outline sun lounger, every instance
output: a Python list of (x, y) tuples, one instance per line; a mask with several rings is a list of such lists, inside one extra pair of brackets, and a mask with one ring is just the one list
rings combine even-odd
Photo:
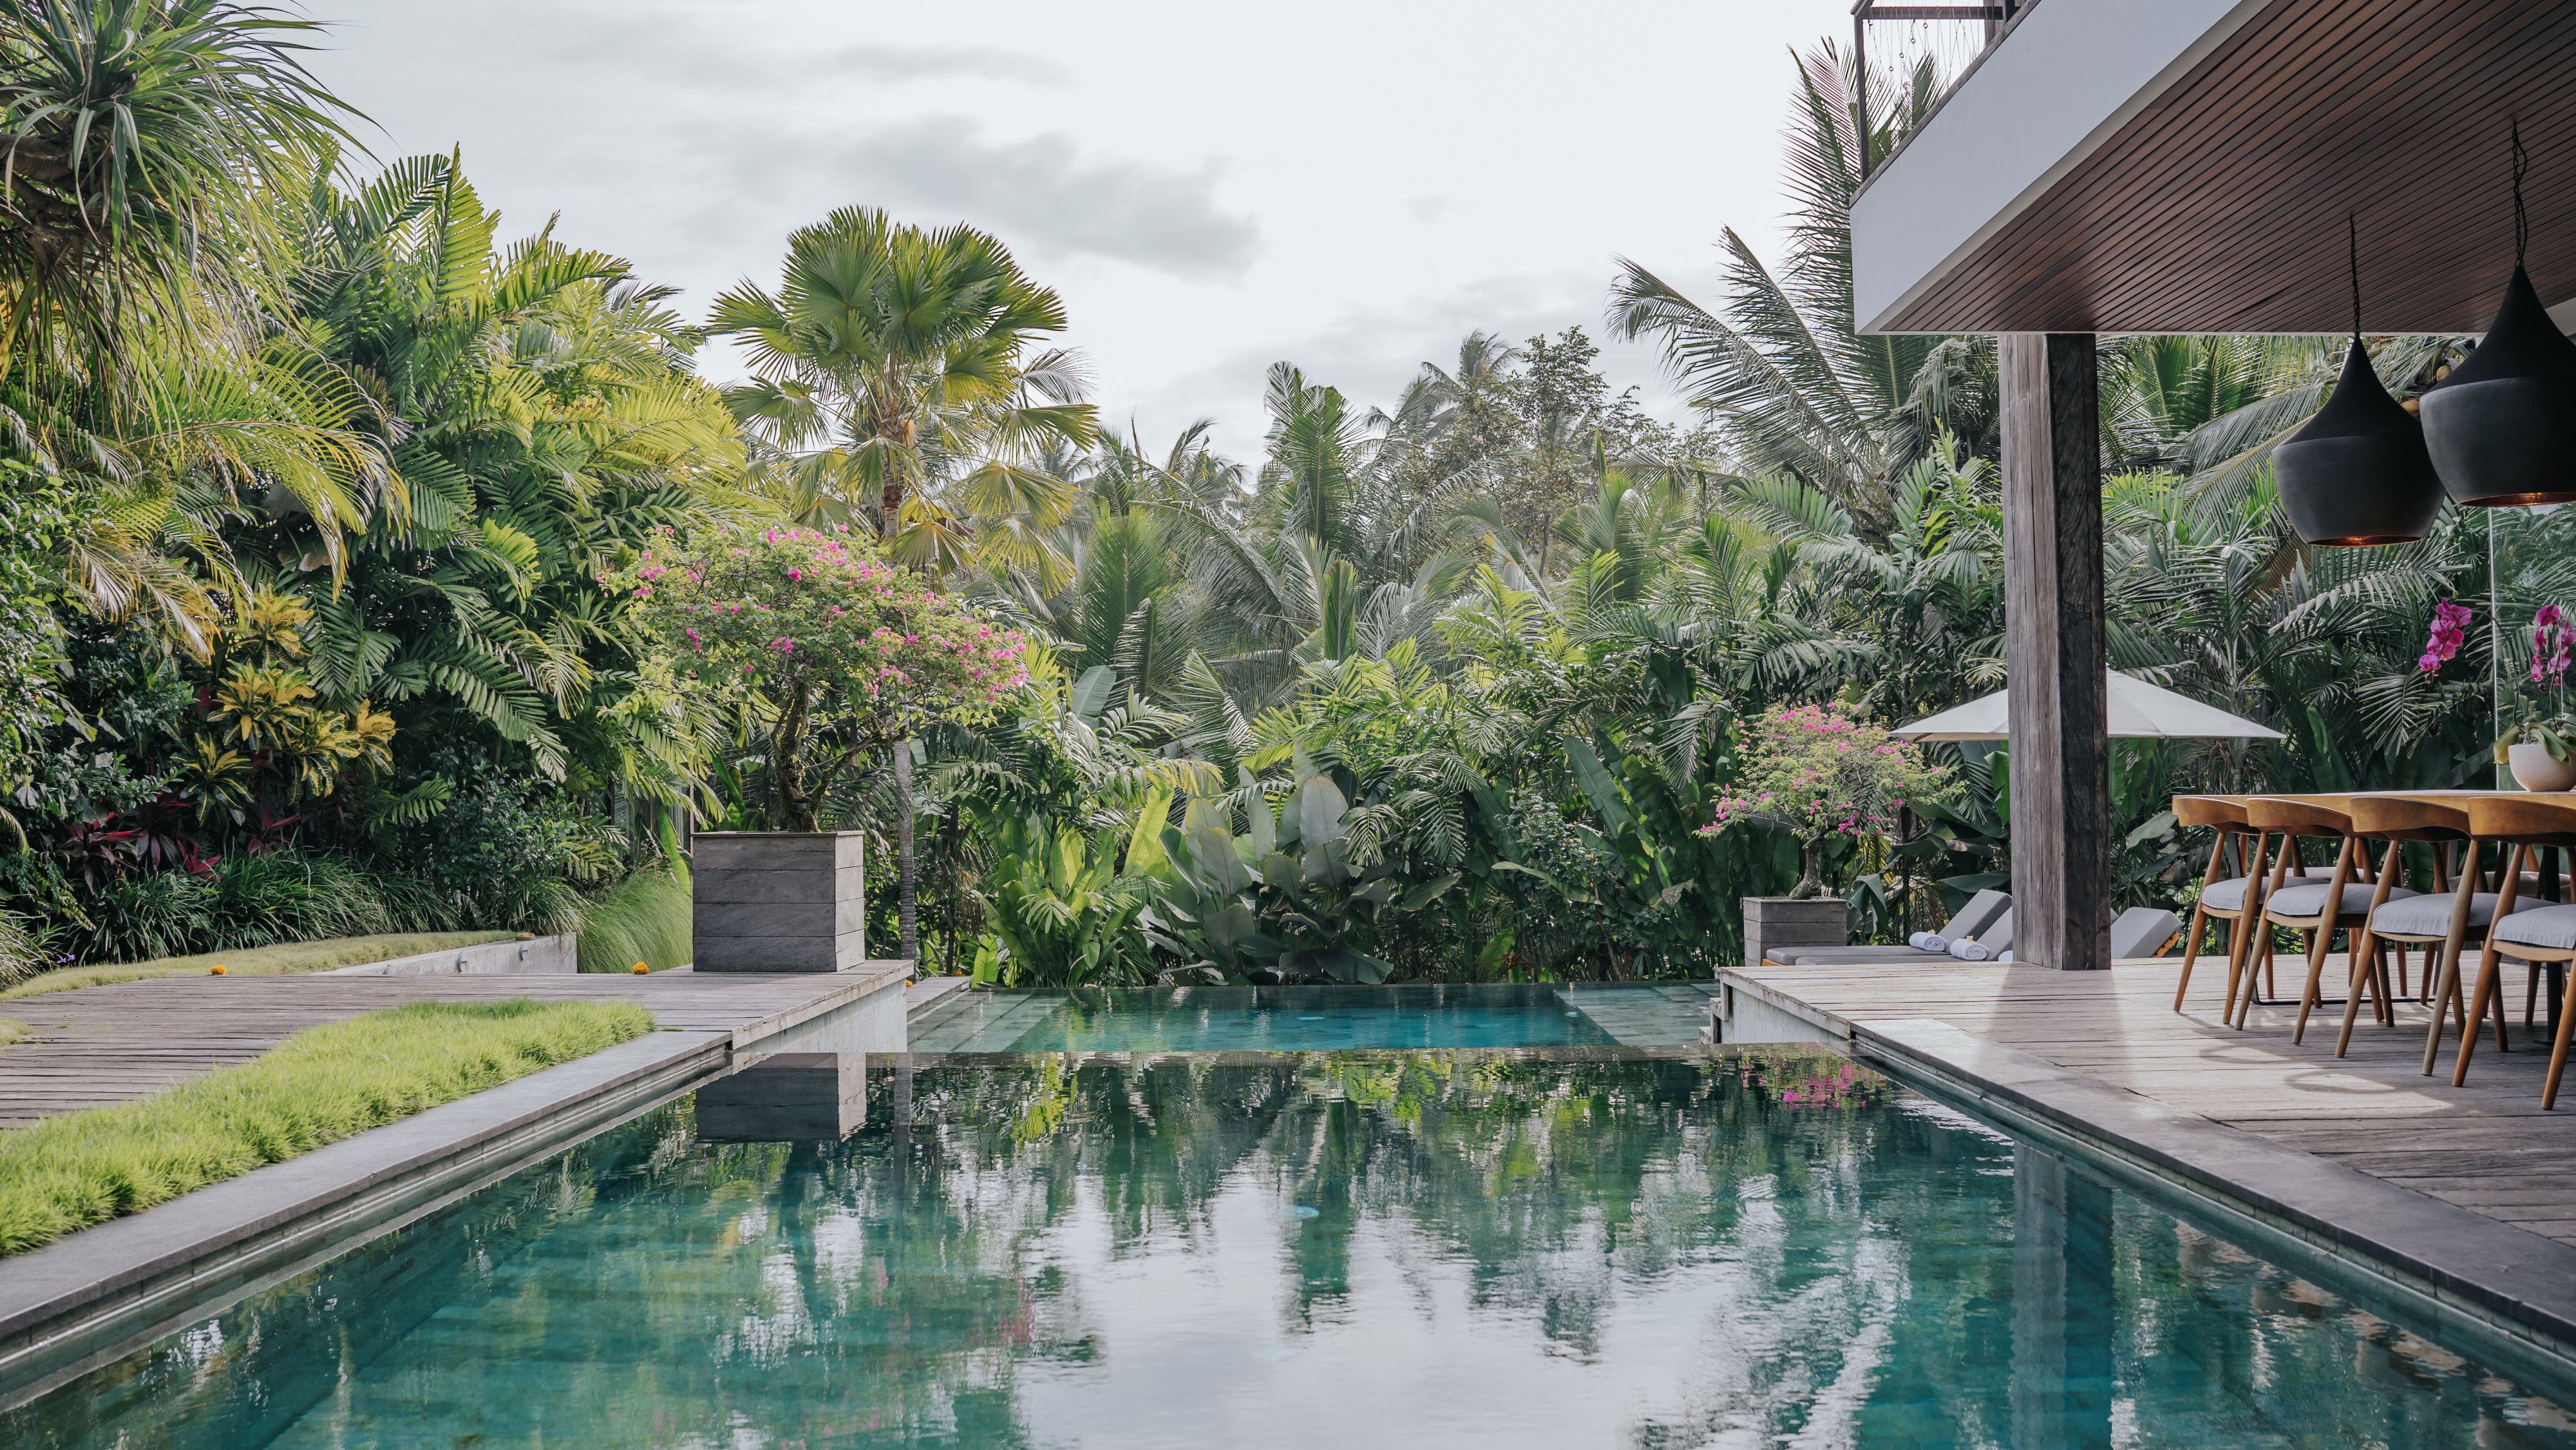
[[(1815, 947), (1783, 947), (1766, 951), (1766, 959), (1780, 965), (1872, 964), (1929, 960), (1950, 955), (1949, 948), (1958, 942), (1990, 935), (1996, 923), (2009, 917), (2010, 897), (2000, 891), (1980, 890), (1936, 933), (1918, 934), (1918, 943), (1928, 937), (1939, 938), (1939, 948), (1904, 944), (1865, 946)], [(2001, 951), (2000, 944), (1990, 950)]]

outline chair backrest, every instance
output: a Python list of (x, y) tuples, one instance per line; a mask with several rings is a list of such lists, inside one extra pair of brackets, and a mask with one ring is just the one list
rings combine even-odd
[(2387, 840), (2455, 841), (2472, 836), (2467, 801), (2460, 797), (2360, 794), (2351, 798), (2349, 816), (2351, 827), (2356, 834)]
[(2576, 846), (2576, 799), (2501, 791), (2467, 800), (2466, 807), (2473, 834), (2484, 839), (2502, 839), (2526, 845), (2563, 847)]
[(2331, 796), (2276, 797), (2266, 796), (2249, 798), (2246, 804), (2248, 823), (2261, 830), (2299, 836), (2322, 837), (2341, 837), (2351, 834), (2350, 795)]
[(2178, 795), (2172, 798), (2171, 807), (2179, 825), (2192, 828), (2216, 828), (2222, 830), (2249, 830), (2245, 802), (2247, 798), (2239, 796)]
[(1940, 930), (1937, 934), (1946, 940), (1953, 941), (1976, 938), (2010, 907), (2011, 899), (2006, 893), (1990, 889), (1977, 891)]

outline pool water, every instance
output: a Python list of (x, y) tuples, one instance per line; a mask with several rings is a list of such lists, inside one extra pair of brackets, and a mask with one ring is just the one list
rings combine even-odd
[(1373, 987), (1202, 987), (1089, 991), (1039, 999), (1026, 1027), (1013, 1031), (1022, 1017), (999, 1025), (1011, 1052), (1434, 1049), (1608, 1045), (1616, 1040), (1553, 987), (1533, 985), (1410, 985)]
[(10, 1447), (679, 1447), (683, 1450), (817, 1450), (821, 1447), (1504, 1447), (2576, 1445), (2566, 1400), (2538, 1396), (2055, 1160), (1831, 1056), (1779, 1055), (1571, 1063), (1401, 1052), (1258, 1065), (1052, 1056), (873, 1077), (870, 1128), (841, 1142), (702, 1143), (685, 1098), (1, 1418)]

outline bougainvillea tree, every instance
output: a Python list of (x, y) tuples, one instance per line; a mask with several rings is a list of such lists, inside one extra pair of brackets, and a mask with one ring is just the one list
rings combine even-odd
[(1791, 896), (1803, 898), (1825, 894), (1822, 869), (1824, 845), (1831, 840), (1882, 838), (1895, 827), (1898, 809), (1906, 802), (1933, 802), (1948, 793), (1949, 770), (1926, 762), (1917, 746), (1893, 738), (1884, 726), (1856, 718), (1833, 706), (1805, 706), (1771, 712), (1755, 722), (1743, 753), (1743, 772), (1735, 788), (1715, 801), (1715, 819), (1700, 832), (1711, 835), (1741, 823), (1764, 825), (1787, 831), (1801, 843), (1802, 875)]
[(690, 539), (661, 534), (620, 580), (633, 596), (635, 616), (661, 641), (668, 686), (735, 707), (762, 733), (788, 831), (817, 831), (817, 808), (844, 773), (875, 761), (934, 722), (978, 723), (1026, 681), (1023, 639), (907, 570), (887, 564), (860, 535), (780, 527)]

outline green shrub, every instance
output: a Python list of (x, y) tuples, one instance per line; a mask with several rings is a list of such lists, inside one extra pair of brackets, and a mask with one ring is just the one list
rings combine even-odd
[(688, 887), (668, 869), (650, 867), (633, 872), (590, 903), (583, 912), (578, 943), (581, 972), (629, 972), (638, 960), (659, 971), (691, 962), (693, 950), (692, 901)]
[(490, 1003), (419, 1003), (306, 1029), (259, 1058), (132, 1103), (81, 1110), (0, 1135), (0, 1256), (25, 1252), (81, 1228), (165, 1202), (179, 1195), (641, 1035), (654, 1027), (649, 1012), (634, 1004), (509, 1001)]
[(133, 875), (88, 899), (83, 909), (89, 924), (67, 932), (73, 957), (84, 962), (133, 961), (383, 932), (393, 925), (376, 881), (337, 856), (282, 851), (228, 856), (204, 874), (167, 871)]

